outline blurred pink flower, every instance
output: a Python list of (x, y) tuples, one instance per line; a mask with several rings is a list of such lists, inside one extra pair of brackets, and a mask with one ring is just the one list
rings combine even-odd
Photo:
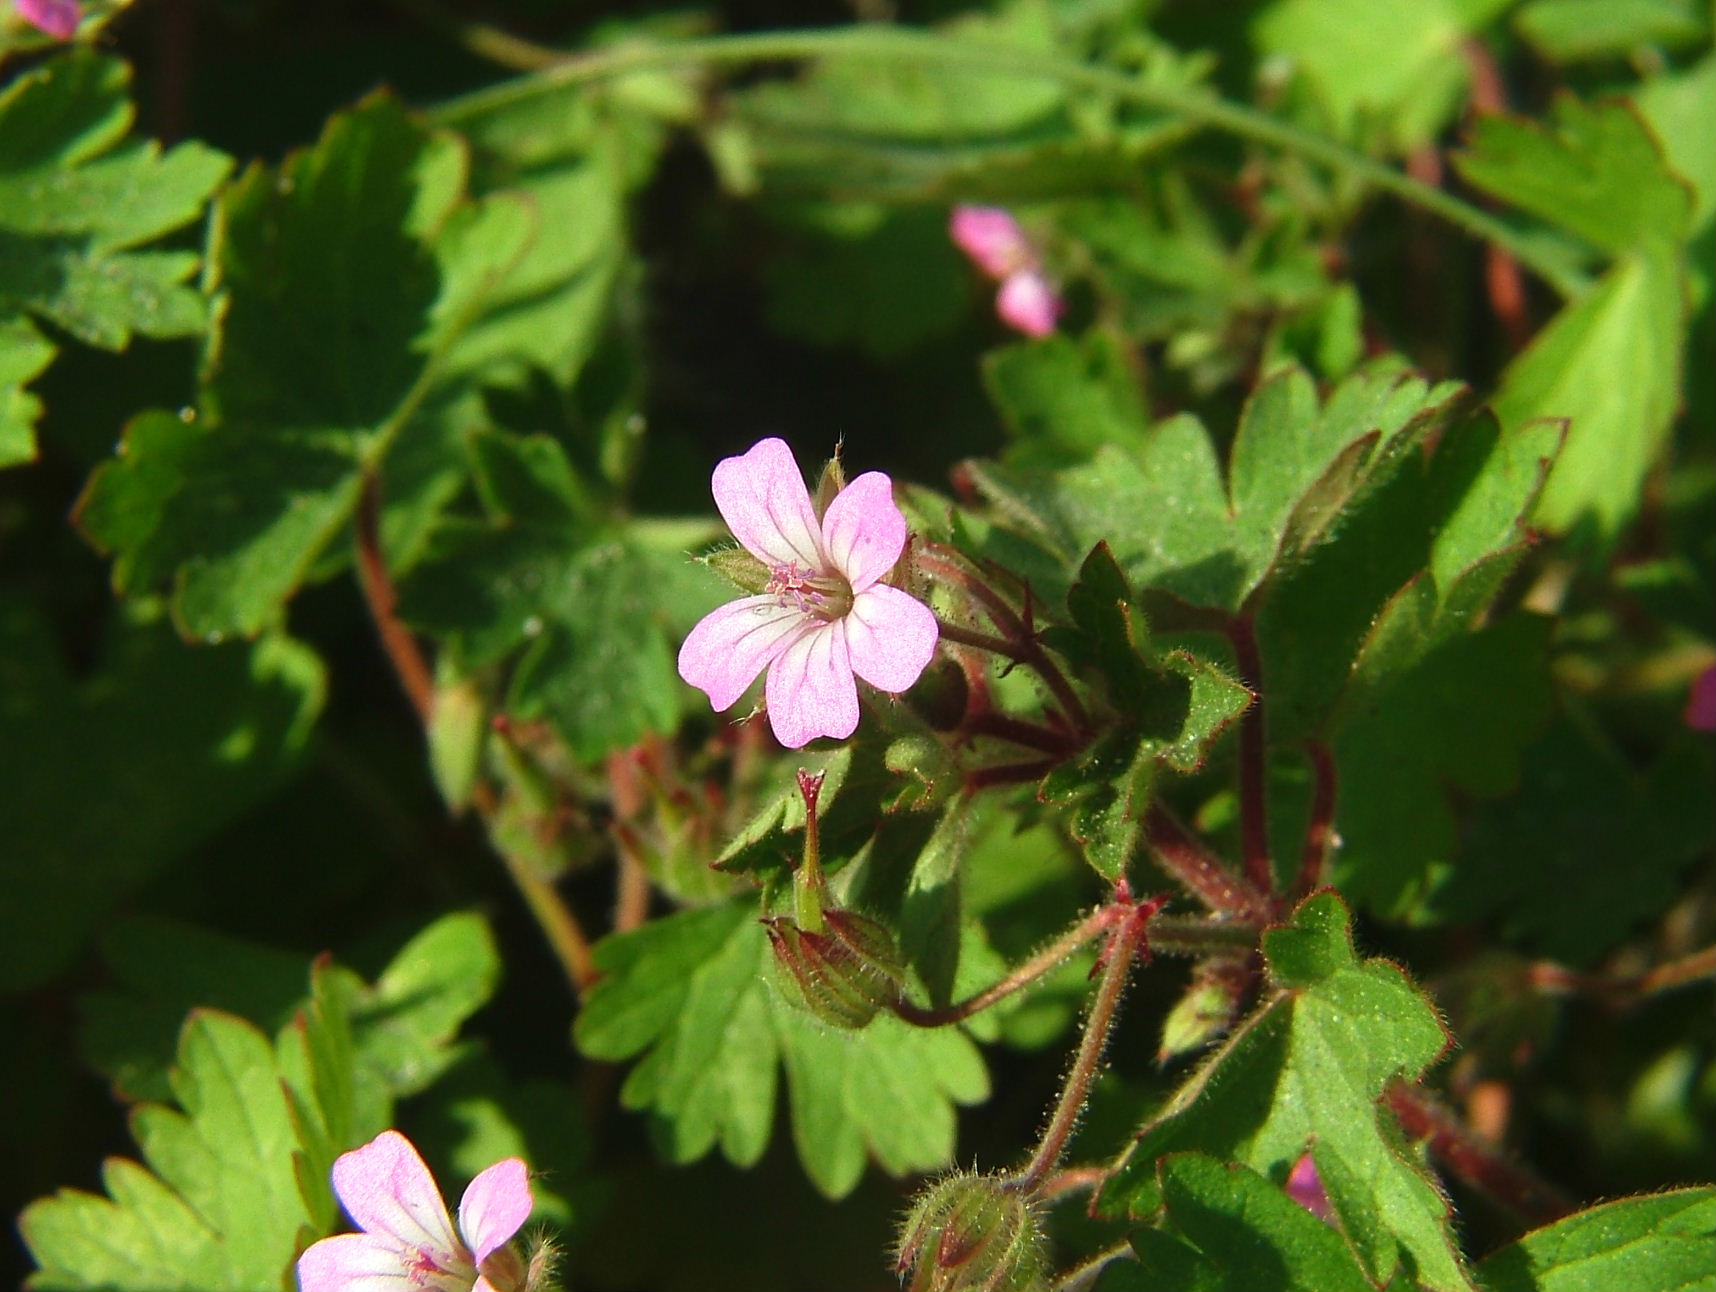
[(1003, 281), (997, 296), (997, 313), (1003, 321), (1027, 336), (1040, 338), (1053, 334), (1063, 305), (1051, 285), (1039, 272), (1027, 270), (1014, 273)]
[(1289, 1175), (1285, 1188), (1291, 1198), (1320, 1219), (1327, 1221), (1331, 1215), (1331, 1207), (1312, 1156), (1307, 1152), (1296, 1162)]
[(72, 39), (76, 34), (81, 18), (81, 6), (77, 0), (16, 0), (16, 9), (19, 16), (48, 35), (63, 41)]
[(390, 1129), (359, 1149), (341, 1155), (332, 1168), (332, 1186), (349, 1216), (363, 1232), (338, 1235), (315, 1242), (299, 1259), (297, 1269), (301, 1292), (515, 1292), (522, 1284), (523, 1266), (505, 1245), (524, 1223), (533, 1207), (526, 1164), (518, 1158), (506, 1159), (484, 1170), (471, 1182), (460, 1201), (457, 1233), (431, 1174), (409, 1139)]
[(1038, 254), (1014, 216), (1004, 208), (961, 204), (953, 209), (949, 227), (951, 239), (985, 275), (1001, 283), (996, 300), (997, 313), (1004, 323), (1033, 338), (1052, 334), (1064, 305), (1043, 270)]
[(1690, 690), (1682, 719), (1689, 728), (1702, 731), (1716, 731), (1716, 665), (1708, 668), (1696, 678)]
[(717, 507), (738, 541), (768, 569), (769, 581), (761, 594), (738, 599), (710, 613), (693, 628), (678, 654), (679, 675), (706, 693), (716, 711), (728, 709), (766, 667), (765, 704), (777, 740), (794, 749), (819, 736), (845, 738), (856, 729), (859, 713), (854, 675), (883, 691), (899, 693), (913, 685), (932, 658), (938, 638), (937, 622), (928, 607), (883, 580), (904, 551), (908, 525), (893, 500), (890, 477), (877, 471), (860, 475), (835, 496), (819, 521), (788, 445), (771, 437), (717, 465), (711, 485)]

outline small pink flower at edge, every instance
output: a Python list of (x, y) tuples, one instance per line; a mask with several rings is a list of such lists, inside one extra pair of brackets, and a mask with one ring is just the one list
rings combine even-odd
[(952, 240), (990, 279), (1001, 280), (1020, 270), (1036, 268), (1037, 256), (1028, 238), (1014, 216), (1004, 208), (961, 204), (954, 208), (950, 218), (949, 233)]
[(914, 684), (933, 656), (939, 633), (932, 611), (906, 593), (881, 581), (903, 553), (908, 525), (893, 500), (891, 479), (878, 471), (861, 474), (836, 495), (819, 521), (790, 448), (772, 437), (716, 465), (711, 486), (720, 513), (739, 542), (770, 571), (764, 592), (728, 603), (703, 618), (686, 638), (677, 660), (681, 677), (706, 693), (717, 712), (731, 707), (766, 668), (765, 700), (771, 726), (782, 745), (796, 749), (819, 736), (846, 738), (856, 729), (859, 713), (855, 676), (885, 692), (899, 693)]
[(1051, 335), (1055, 330), (1063, 305), (1057, 293), (1041, 273), (1033, 270), (1023, 270), (1010, 275), (1003, 283), (998, 293), (996, 305), (998, 316), (1007, 324), (1027, 336), (1039, 338)]
[(1716, 665), (1704, 670), (1693, 682), (1683, 713), (1683, 720), (1686, 726), (1694, 730), (1707, 731), (1716, 731)]
[(471, 1181), (460, 1202), (457, 1233), (430, 1171), (408, 1139), (392, 1130), (337, 1159), (332, 1170), (333, 1189), (350, 1217), (362, 1231), (321, 1239), (304, 1252), (297, 1264), (300, 1292), (516, 1292), (518, 1279), (505, 1262), (504, 1246), (524, 1223), (533, 1207), (526, 1165), (516, 1157), (494, 1164)]
[(81, 18), (81, 6), (77, 0), (16, 0), (16, 10), (20, 17), (43, 32), (61, 41), (71, 40), (76, 34)]
[(1314, 1215), (1325, 1221), (1330, 1219), (1332, 1209), (1311, 1153), (1306, 1153), (1295, 1163), (1286, 1182), (1285, 1190), (1292, 1199)]

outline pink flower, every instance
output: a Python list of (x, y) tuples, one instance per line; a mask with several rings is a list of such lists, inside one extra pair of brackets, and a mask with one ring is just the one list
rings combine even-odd
[(1716, 731), (1716, 665), (1708, 668), (1693, 682), (1683, 713), (1683, 720), (1686, 726), (1694, 730), (1707, 731)]
[(1005, 323), (1028, 336), (1043, 337), (1053, 333), (1064, 303), (1043, 271), (1038, 253), (1012, 214), (1003, 208), (960, 204), (952, 212), (949, 229), (952, 240), (985, 275), (1001, 283), (996, 300), (997, 314)]
[(881, 581), (898, 561), (906, 543), (907, 525), (893, 498), (890, 477), (877, 471), (861, 474), (832, 499), (820, 521), (788, 445), (771, 437), (716, 466), (711, 486), (718, 509), (741, 545), (767, 568), (769, 579), (762, 593), (733, 601), (701, 619), (684, 642), (677, 661), (681, 677), (706, 693), (716, 711), (728, 709), (766, 668), (765, 703), (776, 738), (795, 750), (817, 736), (845, 738), (855, 730), (859, 715), (855, 676), (885, 692), (902, 692), (914, 684), (933, 656), (939, 633), (932, 611), (908, 594)]
[(81, 6), (77, 0), (16, 0), (16, 9), (19, 16), (45, 33), (61, 41), (71, 40), (76, 34), (81, 18)]
[(349, 1216), (363, 1232), (338, 1235), (315, 1242), (299, 1259), (297, 1269), (301, 1292), (517, 1292), (523, 1283), (524, 1267), (507, 1245), (534, 1207), (525, 1162), (512, 1157), (487, 1168), (470, 1183), (460, 1202), (457, 1234), (432, 1175), (409, 1140), (391, 1129), (338, 1159), (332, 1169), (332, 1186)]
[(1041, 338), (1054, 333), (1063, 303), (1042, 273), (1034, 271), (1020, 271), (1009, 276), (1002, 284), (997, 297), (997, 313), (1003, 321), (1027, 336)]
[(1293, 1166), (1285, 1186), (1286, 1192), (1291, 1198), (1320, 1219), (1327, 1221), (1331, 1215), (1331, 1207), (1312, 1155), (1306, 1152)]

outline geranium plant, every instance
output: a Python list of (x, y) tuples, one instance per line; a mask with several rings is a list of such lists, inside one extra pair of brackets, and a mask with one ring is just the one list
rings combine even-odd
[(1270, 0), (1244, 7), (1025, 0), (839, 15), (724, 5), (666, 15), (526, 3), (298, 7), (0, 0), (0, 748), (6, 751), (0, 987), (14, 1048), (3, 1093), (14, 1281), (36, 1290), (340, 1292), (914, 1288), (914, 1292), (1716, 1292), (1716, 901), (1716, 555), (1713, 384), (1716, 68), (1707, 6)]

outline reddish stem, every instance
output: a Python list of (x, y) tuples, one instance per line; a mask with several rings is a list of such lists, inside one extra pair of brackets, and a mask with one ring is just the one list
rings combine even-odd
[(1242, 716), (1239, 738), (1239, 781), (1241, 852), (1245, 872), (1252, 885), (1266, 894), (1276, 890), (1268, 836), (1267, 750), (1261, 663), (1253, 621), (1249, 614), (1241, 614), (1229, 621), (1228, 634), (1234, 650), (1240, 678), (1252, 693), (1252, 701)]
[(1267, 920), (1271, 905), (1269, 898), (1227, 867), (1186, 829), (1180, 821), (1159, 804), (1152, 804), (1144, 820), (1145, 843), (1162, 867), (1208, 908), (1219, 914), (1256, 921)]
[(1071, 754), (1077, 747), (1067, 734), (1044, 725), (1012, 717), (994, 710), (984, 710), (970, 716), (962, 725), (961, 730), (967, 735), (995, 737), (1026, 748), (1064, 756)]
[(1306, 896), (1323, 884), (1333, 837), (1337, 779), (1333, 755), (1327, 745), (1319, 741), (1308, 743), (1306, 751), (1313, 778), (1313, 791), (1304, 849), (1294, 890), (1297, 897)]
[(1476, 1134), (1424, 1089), (1396, 1078), (1386, 1089), (1384, 1099), (1409, 1137), (1426, 1142), (1429, 1149), (1451, 1172), (1534, 1227), (1561, 1219), (1576, 1210), (1576, 1204), (1562, 1192)]
[[(1523, 275), (1516, 259), (1502, 247), (1490, 242), (1485, 249), (1485, 284), (1492, 311), (1502, 327), (1510, 352), (1518, 352), (1529, 341), (1531, 331)], [(1504, 114), (1508, 107), (1504, 83), (1497, 62), (1487, 46), (1475, 38), (1463, 42), (1461, 50), (1470, 74), (1472, 105), (1482, 113)]]
[(939, 1009), (921, 1007), (903, 999), (894, 1005), (894, 1012), (909, 1024), (929, 1028), (944, 1026), (969, 1018), (1031, 984), (1061, 964), (1082, 945), (1112, 926), (1129, 911), (1131, 907), (1112, 904), (1098, 909), (1025, 961), (1016, 966), (994, 985), (964, 1000)]
[(411, 633), (397, 617), (397, 594), (387, 568), (379, 536), (380, 493), (377, 478), (371, 473), (364, 474), (355, 524), (359, 581), (382, 644), (398, 678), (421, 721), (426, 727), (432, 718), (434, 689), (432, 675), (426, 660)]

